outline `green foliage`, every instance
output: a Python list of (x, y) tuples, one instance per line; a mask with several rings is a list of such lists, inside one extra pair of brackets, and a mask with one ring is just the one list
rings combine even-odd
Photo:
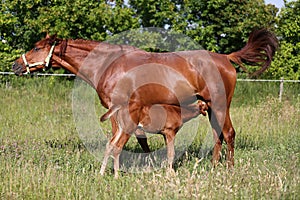
[(278, 27), (276, 30), (277, 34), (280, 39), (280, 51), (276, 55), (275, 59), (267, 73), (265, 75), (266, 78), (277, 78), (283, 77), (286, 79), (291, 79), (300, 80), (300, 56), (299, 58), (300, 50), (300, 1), (298, 0), (296, 1), (291, 1), (285, 4), (285, 8), (282, 9), (278, 17)]
[(296, 80), (300, 80), (300, 59), (299, 54), (300, 53), (295, 53), (300, 50), (300, 42), (295, 45), (293, 45), (293, 44), (283, 40), (280, 44), (280, 48), (279, 52), (277, 52), (273, 62), (267, 72), (263, 75), (265, 78), (274, 79), (279, 79), (282, 77), (285, 79)]
[(137, 29), (123, 32), (119, 34), (109, 37), (105, 40), (113, 44), (122, 44), (131, 45), (147, 51), (156, 52), (171, 52), (185, 50), (194, 50), (202, 48), (197, 43), (190, 38), (183, 34), (178, 33), (171, 30), (167, 30), (162, 28), (145, 28), (141, 29)]
[[(207, 50), (223, 53), (228, 53), (238, 50), (244, 46), (251, 31), (255, 28), (266, 27), (276, 32), (281, 41), (281, 51), (277, 55), (269, 71), (263, 76), (267, 78), (277, 78), (283, 76), (289, 79), (299, 79), (299, 35), (300, 31), (299, 24), (299, 0), (286, 2), (284, 7), (276, 18), (278, 10), (275, 6), (270, 4), (266, 5), (263, 0), (242, 1), (238, 0), (176, 0), (172, 1), (166, 0), (131, 0), (127, 1), (121, 0), (56, 0), (52, 1), (46, 0), (32, 0), (28, 1), (14, 0), (2, 0), (1, 4), (0, 23), (0, 71), (10, 71), (12, 61), (22, 52), (31, 49), (34, 43), (44, 37), (46, 33), (55, 34), (62, 38), (80, 38), (96, 40), (105, 40), (121, 32), (132, 29), (150, 27), (159, 27), (186, 35)], [(148, 41), (156, 41), (148, 47), (143, 48), (147, 50), (157, 50), (157, 44), (160, 40), (157, 35), (147, 34)], [(144, 37), (136, 37), (133, 44), (142, 42)], [(193, 48), (194, 44), (184, 45)], [(176, 41), (183, 43), (187, 41)], [(184, 50), (184, 48), (177, 48), (177, 49)], [(178, 47), (183, 46), (175, 44)]]
[(39, 29), (34, 24), (30, 23), (30, 21), (37, 18), (38, 14), (38, 9), (42, 6), (47, 6), (47, 3), (44, 3), (40, 0), (23, 1), (17, 0), (6, 0), (1, 2), (0, 27), (0, 38), (6, 40), (9, 45), (14, 48), (21, 49), (25, 49), (32, 46), (36, 41), (37, 39), (41, 37), (40, 33), (41, 33)]
[(184, 2), (178, 0), (174, 1), (164, 0), (156, 1), (158, 0), (130, 0), (129, 3), (134, 10), (135, 10), (136, 14), (140, 20), (140, 23), (142, 27), (162, 27), (162, 28), (166, 25), (171, 25), (177, 14), (175, 14), (179, 11), (178, 7)]
[[(300, 41), (300, 1), (298, 0), (294, 0), (296, 1), (289, 1), (285, 3), (285, 6), (281, 11), (278, 18), (278, 26), (277, 33), (278, 31), (278, 36), (290, 43), (294, 45), (297, 45)], [(299, 54), (299, 49), (298, 52), (294, 52)]]
[[(135, 0), (130, 2), (136, 10), (138, 15), (141, 15), (142, 26), (155, 26), (166, 27), (188, 35), (205, 48), (205, 49), (218, 52), (227, 53), (240, 49), (244, 45), (249, 33), (256, 27), (274, 27), (274, 18), (278, 10), (274, 5), (265, 5), (263, 0), (245, 1), (234, 0), (230, 1), (218, 0), (219, 1), (211, 0), (196, 0), (174, 1), (157, 1)], [(166, 8), (169, 12), (165, 11)]]
[(253, 29), (261, 27), (274, 27), (274, 19), (277, 9), (273, 6), (265, 5), (263, 0), (246, 1), (234, 0), (229, 1), (221, 0), (216, 1), (214, 0), (205, 1), (189, 0), (185, 6), (186, 11), (188, 14), (188, 27), (187, 34), (193, 38), (202, 45), (205, 49), (217, 52), (228, 53), (241, 49), (244, 45), (248, 38), (249, 34)]
[(7, 42), (0, 42), (0, 67), (1, 65), (0, 69), (4, 71), (10, 71), (11, 65), (7, 65), (7, 63), (13, 63), (13, 61), (19, 57), (21, 53), (21, 50), (17, 49), (13, 49), (12, 47), (7, 44)]
[(113, 6), (104, 1), (77, 0), (75, 1), (54, 1), (50, 7), (41, 7), (39, 10), (40, 14), (37, 20), (33, 19), (33, 23), (45, 32), (55, 33), (64, 38), (81, 38), (97, 40), (104, 40), (109, 33), (118, 33), (133, 28), (137, 27), (137, 19), (132, 17), (133, 13), (131, 9), (117, 5)]

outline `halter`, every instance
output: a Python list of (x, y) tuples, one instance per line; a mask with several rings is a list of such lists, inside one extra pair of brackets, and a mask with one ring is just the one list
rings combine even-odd
[(40, 62), (36, 62), (32, 64), (29, 64), (26, 59), (25, 54), (22, 54), (22, 58), (24, 63), (26, 67), (27, 72), (24, 74), (30, 74), (30, 68), (41, 65), (45, 66), (44, 67), (43, 69), (47, 69), (49, 65), (51, 57), (52, 57), (53, 53), (56, 43), (55, 41), (53, 45), (52, 45), (48, 55), (45, 59), (45, 60)]

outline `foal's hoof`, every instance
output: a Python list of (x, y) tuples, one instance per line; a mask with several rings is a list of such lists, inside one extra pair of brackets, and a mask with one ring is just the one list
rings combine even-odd
[(172, 168), (170, 168), (168, 169), (166, 175), (167, 173), (167, 176), (171, 177), (176, 176), (176, 173), (174, 169)]

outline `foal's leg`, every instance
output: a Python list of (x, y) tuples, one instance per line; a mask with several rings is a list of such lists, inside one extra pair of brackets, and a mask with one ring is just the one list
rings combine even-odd
[(111, 120), (112, 130), (113, 135), (112, 139), (109, 141), (108, 142), (106, 146), (106, 150), (105, 151), (104, 156), (101, 167), (100, 174), (103, 175), (104, 175), (105, 169), (107, 165), (108, 159), (110, 156), (114, 148), (115, 147), (111, 144), (111, 140), (116, 136), (115, 135), (119, 129), (118, 126), (117, 121), (116, 123), (115, 117), (111, 117), (110, 120)]
[(108, 159), (112, 152), (114, 148), (110, 143), (109, 141), (106, 146), (106, 148), (104, 156), (101, 167), (100, 172), (101, 175), (104, 175), (106, 166), (107, 166)]
[(109, 156), (113, 153), (114, 159), (114, 168), (115, 178), (119, 177), (118, 176), (119, 166), (119, 157), (122, 150), (124, 146), (127, 142), (129, 139), (131, 135), (130, 134), (126, 134), (118, 124), (114, 116), (110, 118), (112, 119), (111, 120), (112, 126), (113, 136), (109, 142), (107, 143), (105, 152), (101, 168), (100, 173), (102, 175), (104, 175), (105, 169), (106, 168)]
[(119, 164), (119, 158), (123, 148), (129, 139), (131, 135), (123, 132), (120, 128), (117, 132), (108, 143), (106, 147), (106, 149), (103, 161), (100, 172), (101, 175), (104, 175), (105, 170), (108, 160), (109, 156), (113, 153), (114, 161), (114, 170), (115, 178), (118, 178)]
[(118, 178), (119, 164), (119, 158), (123, 148), (129, 139), (132, 133), (137, 129), (137, 125), (133, 122), (137, 120), (138, 116), (138, 112), (136, 110), (132, 110), (130, 106), (129, 110), (125, 109), (120, 109), (116, 115), (115, 116), (115, 122), (117, 125), (117, 131), (114, 135), (110, 142), (110, 144), (114, 147), (113, 151), (114, 161), (114, 168), (115, 178)]
[(164, 134), (167, 147), (167, 154), (169, 169), (167, 169), (171, 172), (175, 170), (173, 170), (173, 165), (175, 154), (174, 146), (175, 134), (176, 134), (174, 130), (168, 129), (164, 131)]
[(119, 165), (119, 158), (121, 153), (124, 146), (127, 142), (129, 139), (131, 135), (126, 133), (122, 131), (119, 133), (120, 135), (116, 141), (112, 140), (111, 143), (113, 143), (114, 148), (113, 152), (114, 160), (114, 170), (115, 178), (118, 178)]

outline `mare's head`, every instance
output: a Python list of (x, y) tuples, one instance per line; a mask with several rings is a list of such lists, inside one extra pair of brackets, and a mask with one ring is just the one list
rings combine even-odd
[(46, 38), (43, 39), (39, 41), (35, 44), (34, 48), (25, 54), (24, 54), (14, 62), (12, 68), (16, 75), (20, 75), (37, 71), (48, 68), (49, 67), (53, 64), (52, 57), (55, 47), (56, 46), (58, 41), (57, 42), (56, 36), (50, 36), (47, 34)]

